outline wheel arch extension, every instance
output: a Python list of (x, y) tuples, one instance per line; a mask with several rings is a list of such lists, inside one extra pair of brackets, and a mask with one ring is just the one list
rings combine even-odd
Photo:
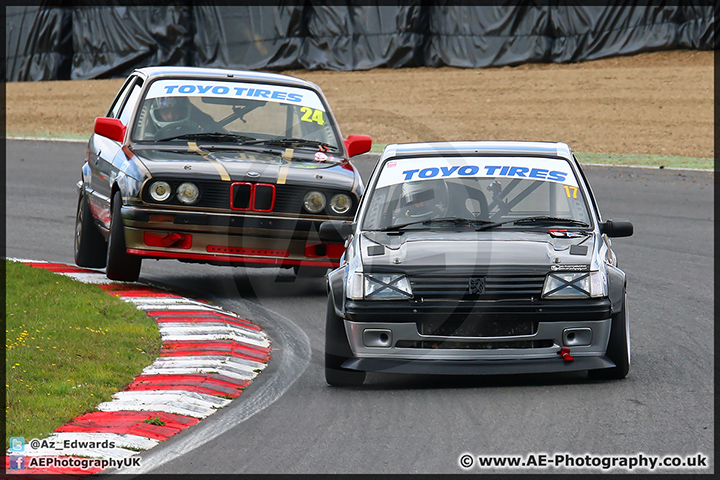
[(626, 274), (621, 270), (614, 266), (608, 265), (607, 267), (608, 283), (608, 294), (611, 302), (612, 314), (616, 313), (621, 310), (624, 298), (626, 287)]
[(336, 315), (340, 317), (344, 317), (344, 291), (345, 279), (347, 268), (345, 265), (328, 273), (328, 277), (327, 287), (329, 296), (332, 300)]
[(121, 195), (121, 198), (127, 194), (128, 190), (127, 181), (126, 177), (124, 173), (120, 172), (114, 181), (111, 187), (110, 195), (111, 203), (111, 210), (112, 208), (112, 203), (114, 200), (115, 193), (119, 191)]

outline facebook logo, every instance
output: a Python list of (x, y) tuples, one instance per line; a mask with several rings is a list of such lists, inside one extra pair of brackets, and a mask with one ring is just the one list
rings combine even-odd
[(13, 470), (23, 470), (25, 467), (25, 457), (23, 456), (10, 456), (10, 469)]

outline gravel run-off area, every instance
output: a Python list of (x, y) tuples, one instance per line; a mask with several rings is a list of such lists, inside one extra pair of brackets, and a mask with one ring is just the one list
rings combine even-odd
[[(571, 64), (530, 64), (513, 67), (475, 69), (433, 68), (380, 69), (350, 72), (322, 71), (289, 71), (279, 72), (312, 81), (323, 89), (344, 134), (369, 134), (377, 144), (400, 142), (450, 140), (522, 140), (567, 142), (576, 152), (619, 154), (650, 154), (714, 158), (714, 51), (671, 50)], [(105, 114), (124, 79), (6, 83), (7, 136), (66, 136), (86, 139), (92, 130), (94, 119)]]

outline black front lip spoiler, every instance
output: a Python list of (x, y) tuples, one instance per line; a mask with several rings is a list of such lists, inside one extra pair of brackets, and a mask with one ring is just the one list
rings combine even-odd
[(547, 322), (588, 320), (604, 320), (611, 317), (611, 303), (606, 297), (595, 299), (561, 300), (547, 300), (533, 301), (520, 299), (511, 301), (495, 300), (469, 301), (453, 299), (434, 300), (417, 303), (410, 301), (368, 301), (346, 300), (345, 319), (361, 322), (414, 322), (426, 317), (432, 317), (458, 315), (470, 316), (483, 315), (498, 315), (523, 316), (534, 321)]
[(463, 375), (501, 375), (569, 372), (609, 368), (617, 366), (606, 357), (576, 357), (573, 361), (567, 362), (558, 357), (557, 359), (537, 359), (516, 361), (494, 360), (411, 360), (368, 358), (352, 358), (345, 361), (341, 366), (346, 369), (372, 372), (414, 374)]

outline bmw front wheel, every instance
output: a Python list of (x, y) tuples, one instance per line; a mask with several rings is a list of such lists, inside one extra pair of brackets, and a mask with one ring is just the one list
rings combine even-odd
[(74, 259), (76, 264), (81, 267), (98, 268), (103, 268), (106, 264), (106, 258), (107, 244), (95, 225), (87, 198), (83, 192), (79, 196), (76, 214), (76, 218), (74, 242)]

